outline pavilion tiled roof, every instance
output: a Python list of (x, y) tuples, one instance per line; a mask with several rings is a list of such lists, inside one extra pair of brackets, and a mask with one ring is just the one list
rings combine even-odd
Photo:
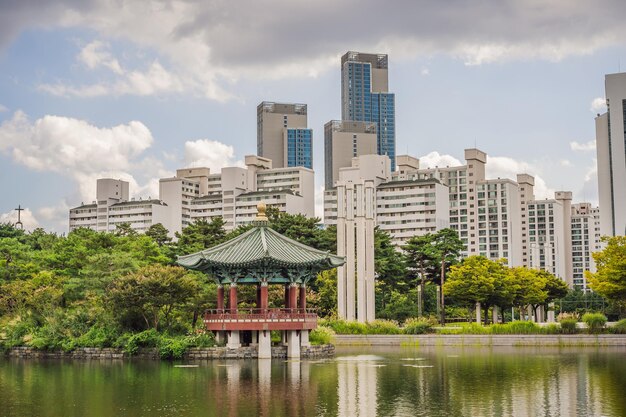
[(280, 234), (269, 227), (267, 221), (255, 221), (252, 229), (224, 243), (193, 254), (178, 257), (177, 263), (186, 268), (196, 270), (205, 271), (217, 268), (252, 268), (262, 265), (273, 266), (279, 268), (289, 268), (314, 267), (320, 270), (331, 269), (345, 264), (345, 259), (327, 252), (310, 247)]

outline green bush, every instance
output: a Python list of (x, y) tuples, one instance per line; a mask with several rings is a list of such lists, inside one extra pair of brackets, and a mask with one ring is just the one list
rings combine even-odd
[(320, 326), (330, 327), (336, 334), (366, 334), (366, 325), (363, 323), (346, 321), (338, 319), (329, 319), (327, 320), (320, 320), (319, 323)]
[(190, 347), (189, 340), (186, 336), (170, 337), (165, 336), (161, 336), (158, 342), (157, 349), (158, 347), (159, 355), (162, 359), (181, 359), (189, 347)]
[(587, 313), (583, 315), (582, 320), (587, 326), (591, 333), (599, 333), (604, 327), (607, 321), (607, 319), (605, 315), (601, 313)]
[(557, 334), (561, 333), (561, 328), (558, 324), (552, 323), (549, 324), (541, 328), (543, 334)]
[(609, 328), (609, 332), (616, 334), (626, 334), (626, 319), (621, 319), (623, 320), (618, 321), (615, 325)]
[(385, 320), (379, 319), (372, 322), (366, 323), (366, 334), (375, 334), (380, 335), (399, 334), (402, 332), (397, 322), (390, 320)]
[(333, 338), (335, 334), (333, 330), (327, 327), (320, 326), (311, 331), (309, 335), (309, 340), (312, 345), (321, 345), (328, 344), (332, 343)]
[(95, 347), (99, 348), (112, 347), (119, 336), (116, 330), (113, 328), (105, 326), (93, 325), (88, 331), (77, 338), (73, 341), (74, 347)]
[(125, 342), (121, 347), (130, 355), (134, 355), (138, 352), (139, 348), (154, 348), (158, 346), (159, 342), (160, 336), (156, 330), (150, 329), (139, 333), (133, 334), (128, 337)]
[(572, 334), (576, 333), (577, 329), (578, 315), (573, 313), (562, 313), (558, 315), (558, 320), (560, 324), (562, 333), (568, 334)]
[(0, 344), (3, 349), (8, 349), (17, 346), (25, 345), (26, 339), (29, 339), (28, 335), (32, 334), (35, 330), (37, 326), (35, 322), (28, 318), (17, 318), (1, 328), (0, 329)]
[(57, 311), (45, 319), (44, 323), (35, 329), (30, 340), (25, 339), (26, 345), (33, 347), (40, 350), (58, 350), (71, 351), (74, 347), (73, 340), (69, 330), (66, 325), (64, 312)]
[(379, 319), (369, 323), (362, 323), (354, 321), (347, 321), (336, 319), (323, 319), (319, 321), (319, 325), (325, 327), (329, 327), (337, 334), (365, 335), (368, 334), (400, 334), (402, 331), (397, 322), (389, 320), (383, 320)]
[(490, 334), (538, 334), (542, 333), (542, 328), (535, 323), (530, 321), (513, 321), (513, 322), (502, 324), (497, 324), (490, 326)]
[(433, 325), (437, 324), (436, 319), (420, 317), (418, 318), (410, 318), (405, 321), (403, 329), (404, 333), (409, 334), (422, 334), (430, 332), (433, 326)]
[(271, 333), (271, 342), (274, 343), (280, 343), (282, 340), (282, 336), (280, 331), (276, 330), (272, 330)]
[(190, 348), (191, 347), (204, 348), (217, 346), (216, 345), (215, 335), (211, 332), (204, 331), (190, 336), (187, 336), (187, 340)]

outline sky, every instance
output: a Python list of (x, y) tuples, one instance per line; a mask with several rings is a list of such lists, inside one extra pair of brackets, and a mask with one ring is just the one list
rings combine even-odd
[(323, 172), (323, 124), (340, 116), (340, 56), (349, 50), (389, 54), (389, 89), (396, 94), (397, 153), (420, 157), (421, 167), (453, 165), (462, 162), (464, 149), (476, 147), (488, 153), (487, 176), (514, 178), (521, 171), (536, 176), (536, 197), (551, 198), (555, 190), (572, 190), (575, 202), (588, 201), (597, 204), (597, 190), (594, 116), (604, 112), (604, 75), (626, 69), (626, 3), (620, 0), (591, 2), (574, 0), (530, 1), (334, 1), (321, 0), (215, 1), (35, 0), (0, 2), (0, 222), (15, 221), (17, 205), (27, 208), (22, 214), (26, 228), (42, 227), (61, 233), (68, 231), (68, 209), (94, 200), (96, 178), (109, 177), (129, 180), (132, 197), (158, 197), (158, 178), (172, 176), (178, 167), (207, 166), (213, 171), (238, 163), (256, 151), (256, 107), (262, 100), (308, 104), (308, 124), (314, 131), (314, 168), (316, 172), (316, 211), (321, 215)]

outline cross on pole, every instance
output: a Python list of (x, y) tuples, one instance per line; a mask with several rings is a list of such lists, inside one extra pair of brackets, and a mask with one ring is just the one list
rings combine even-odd
[(16, 228), (19, 224), (19, 226), (22, 230), (24, 227), (22, 222), (21, 221), (21, 211), (23, 211), (26, 209), (21, 208), (21, 205), (18, 205), (18, 208), (14, 209), (18, 212), (18, 219), (16, 223), (15, 224)]

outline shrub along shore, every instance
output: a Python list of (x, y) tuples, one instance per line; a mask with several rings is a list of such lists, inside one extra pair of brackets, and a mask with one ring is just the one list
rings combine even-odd
[(606, 317), (598, 313), (590, 313), (582, 317), (585, 328), (578, 327), (578, 321), (567, 316), (558, 323), (550, 323), (542, 325), (528, 321), (517, 321), (501, 324), (483, 325), (475, 323), (458, 323), (440, 326), (434, 318), (420, 318), (408, 319), (402, 327), (396, 322), (388, 320), (379, 320), (369, 323), (350, 322), (341, 320), (320, 320), (319, 333), (327, 334), (327, 340), (331, 340), (334, 334), (343, 335), (396, 335), (405, 334), (410, 335), (427, 334), (450, 335), (527, 335), (594, 334), (626, 334), (626, 318), (609, 327), (606, 326)]

